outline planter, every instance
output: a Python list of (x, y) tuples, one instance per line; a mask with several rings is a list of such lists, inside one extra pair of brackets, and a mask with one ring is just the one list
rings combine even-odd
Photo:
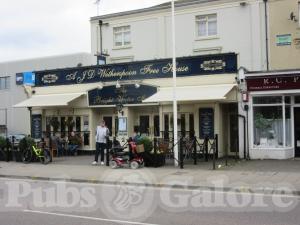
[(22, 152), (17, 150), (13, 150), (12, 153), (13, 162), (14, 161), (19, 162), (23, 162), (23, 156)]
[(153, 154), (146, 152), (142, 154), (143, 160), (144, 158), (145, 167), (160, 167), (164, 165), (165, 165), (165, 154)]

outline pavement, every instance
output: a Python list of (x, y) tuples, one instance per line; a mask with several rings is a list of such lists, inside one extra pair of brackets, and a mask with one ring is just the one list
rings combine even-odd
[[(66, 157), (54, 158), (53, 162), (47, 165), (36, 163), (25, 164), (14, 162), (6, 162), (0, 161), (0, 177), (5, 178), (12, 178), (38, 180), (62, 180), (72, 182), (110, 184), (122, 183), (126, 184), (152, 186), (153, 187), (168, 187), (184, 189), (202, 189), (228, 191), (248, 192), (255, 193), (276, 193), (300, 196), (300, 160), (296, 159), (290, 160), (263, 160), (237, 161), (230, 159), (226, 167), (224, 160), (217, 160), (217, 170), (212, 170), (212, 162), (198, 162), (198, 165), (193, 165), (192, 162), (185, 164), (184, 169), (174, 167), (172, 161), (168, 162), (166, 166), (157, 168), (141, 168), (137, 170), (126, 168), (113, 169), (105, 166), (91, 166), (93, 156), (80, 156), (70, 157)], [(139, 180), (131, 177), (138, 173), (143, 179)], [(126, 176), (126, 180), (119, 179)]]

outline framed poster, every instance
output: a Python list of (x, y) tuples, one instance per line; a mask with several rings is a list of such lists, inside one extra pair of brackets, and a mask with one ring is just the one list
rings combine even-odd
[(118, 124), (119, 132), (127, 132), (127, 117), (119, 117), (118, 120)]
[(213, 139), (214, 137), (214, 112), (213, 108), (200, 108), (199, 111), (199, 135), (200, 139), (204, 139), (206, 137)]
[(41, 139), (42, 137), (42, 115), (38, 114), (34, 115), (32, 115), (32, 125), (31, 123), (32, 129), (32, 138), (37, 139)]

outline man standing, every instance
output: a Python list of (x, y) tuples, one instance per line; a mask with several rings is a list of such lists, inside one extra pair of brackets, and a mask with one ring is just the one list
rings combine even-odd
[[(98, 158), (100, 153), (101, 157), (101, 165), (104, 165), (104, 149), (105, 149), (108, 147), (106, 146), (107, 138), (109, 135), (109, 129), (105, 126), (105, 122), (103, 119), (100, 124), (100, 126), (97, 126), (96, 133), (96, 148), (95, 159), (92, 165), (97, 165), (98, 163)], [(107, 153), (108, 155), (108, 150)]]

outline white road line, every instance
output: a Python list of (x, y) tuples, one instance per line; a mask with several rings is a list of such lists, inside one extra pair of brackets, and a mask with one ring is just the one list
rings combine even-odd
[(23, 212), (30, 213), (42, 214), (47, 215), (59, 216), (64, 217), (75, 218), (89, 220), (98, 221), (113, 222), (111, 223), (125, 224), (142, 225), (160, 225), (158, 224), (154, 224), (138, 222), (127, 221), (117, 220), (101, 218), (96, 217), (92, 217), (76, 215), (69, 214), (57, 213), (46, 212), (42, 211), (28, 210), (23, 210)]

